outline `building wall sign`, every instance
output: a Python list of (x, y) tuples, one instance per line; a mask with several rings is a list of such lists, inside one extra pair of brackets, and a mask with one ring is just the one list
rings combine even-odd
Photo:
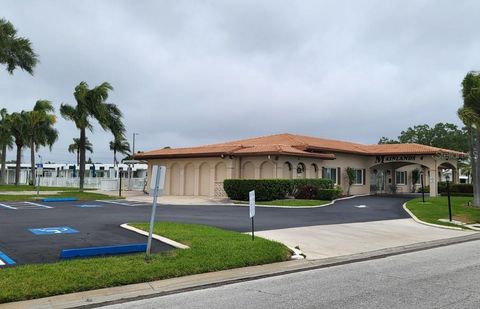
[(376, 156), (376, 160), (375, 163), (395, 162), (400, 161), (415, 161), (416, 159), (416, 155), (379, 155), (381, 156)]

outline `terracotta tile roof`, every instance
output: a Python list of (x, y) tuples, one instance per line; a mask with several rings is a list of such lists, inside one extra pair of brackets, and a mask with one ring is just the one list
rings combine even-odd
[(342, 141), (290, 134), (277, 134), (275, 135), (265, 136), (222, 143), (206, 145), (197, 147), (166, 149), (160, 149), (146, 152), (134, 155), (136, 159), (160, 158), (187, 157), (231, 155), (253, 155), (257, 154), (278, 155), (290, 155), (321, 158), (326, 159), (334, 159), (335, 155), (331, 152), (350, 153), (364, 155), (412, 154), (449, 154), (462, 157), (466, 154), (456, 151), (418, 144), (395, 144), (367, 145)]

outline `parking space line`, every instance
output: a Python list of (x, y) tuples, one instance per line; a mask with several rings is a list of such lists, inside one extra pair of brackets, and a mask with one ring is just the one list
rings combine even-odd
[(0, 259), (4, 261), (4, 263), (11, 265), (17, 264), (16, 263), (16, 262), (12, 260), (12, 259), (2, 252), (0, 250)]
[(45, 208), (49, 208), (47, 209), (53, 208), (53, 207), (40, 204), (32, 202), (26, 202), (28, 201), (24, 202), (25, 203), (31, 205), (40, 207)]
[(98, 200), (97, 201), (97, 202), (108, 203), (106, 204), (120, 205), (125, 206), (132, 207), (140, 205), (149, 205), (141, 202), (136, 202), (130, 203), (114, 201)]
[(5, 264), (0, 258), (0, 266), (4, 266)]
[(0, 204), (0, 207), (3, 207), (8, 209), (17, 210), (17, 208), (15, 207), (3, 204)]

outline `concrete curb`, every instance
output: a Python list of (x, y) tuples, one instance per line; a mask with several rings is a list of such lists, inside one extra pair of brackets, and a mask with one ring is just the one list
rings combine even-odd
[(406, 207), (407, 202), (405, 202), (402, 206), (405, 211), (410, 215), (412, 219), (418, 223), (429, 226), (433, 227), (446, 229), (457, 230), (465, 231), (466, 230), (460, 227), (456, 227), (441, 225), (430, 223), (423, 221), (419, 219)]
[[(359, 197), (368, 196), (370, 196), (370, 194), (366, 194), (362, 195), (354, 195), (340, 198), (333, 200), (329, 203), (321, 205), (309, 206), (291, 206), (271, 205), (264, 205), (258, 204), (254, 205), (257, 207), (272, 208), (281, 208), (302, 209), (308, 209), (324, 207), (333, 205), (334, 203), (338, 201), (351, 199)], [(234, 204), (232, 205), (239, 206), (250, 206), (247, 204)]]
[[(176, 248), (183, 249), (190, 249), (190, 247), (170, 239), (153, 233), (152, 238), (158, 240), (171, 246)], [(148, 237), (149, 233), (129, 225), (128, 223), (127, 223), (119, 225), (123, 228), (137, 233)]]
[(467, 242), (480, 240), (480, 233), (471, 235), (419, 243), (345, 256), (313, 260), (297, 260), (214, 272), (156, 281), (88, 291), (49, 297), (0, 305), (0, 307), (7, 309), (36, 308), (91, 308), (149, 298), (214, 287), (293, 273), (330, 267), (388, 257), (396, 255)]

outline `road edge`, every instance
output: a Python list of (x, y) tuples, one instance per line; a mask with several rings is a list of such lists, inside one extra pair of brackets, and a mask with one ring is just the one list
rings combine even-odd
[(366, 261), (430, 249), (451, 245), (480, 240), (480, 233), (425, 242), (344, 256), (314, 260), (298, 260), (233, 269), (156, 281), (74, 293), (18, 302), (0, 304), (1, 308), (49, 308), (53, 307), (84, 309), (129, 302), (197, 290), (250, 281), (294, 273), (337, 266)]

